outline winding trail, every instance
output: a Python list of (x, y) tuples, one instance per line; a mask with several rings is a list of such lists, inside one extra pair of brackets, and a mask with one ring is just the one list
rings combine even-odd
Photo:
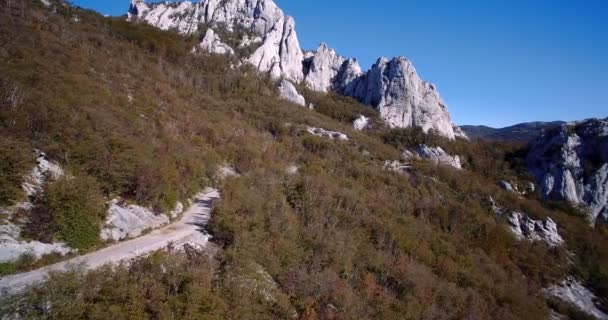
[(195, 196), (194, 202), (182, 216), (181, 219), (160, 229), (155, 230), (148, 234), (137, 238), (122, 242), (88, 254), (28, 272), (7, 276), (0, 279), (0, 296), (17, 293), (31, 286), (44, 281), (51, 272), (59, 272), (68, 270), (72, 266), (83, 266), (87, 270), (95, 269), (108, 264), (114, 264), (148, 254), (165, 248), (169, 245), (179, 246), (188, 243), (197, 246), (204, 246), (208, 243), (209, 235), (203, 230), (209, 221), (214, 202), (221, 197), (217, 189), (208, 188)]

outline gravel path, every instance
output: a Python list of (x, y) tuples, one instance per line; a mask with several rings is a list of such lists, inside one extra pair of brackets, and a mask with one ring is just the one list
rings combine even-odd
[(180, 220), (140, 237), (119, 243), (103, 249), (62, 262), (24, 273), (7, 276), (0, 279), (0, 296), (7, 294), (20, 292), (27, 287), (44, 281), (50, 272), (66, 271), (71, 266), (82, 265), (88, 270), (95, 269), (107, 264), (114, 264), (166, 248), (170, 244), (177, 246), (187, 243), (200, 246), (204, 246), (208, 241), (209, 237), (203, 230), (209, 220), (211, 211), (214, 203), (220, 197), (218, 189), (208, 188), (196, 196), (193, 204), (183, 215)]

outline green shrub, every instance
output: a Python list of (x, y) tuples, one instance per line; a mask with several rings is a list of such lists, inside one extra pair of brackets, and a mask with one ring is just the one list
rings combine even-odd
[(87, 176), (81, 177), (70, 177), (59, 180), (49, 185), (47, 189), (46, 207), (53, 221), (53, 225), (59, 238), (64, 241), (70, 246), (74, 248), (85, 250), (97, 245), (100, 231), (100, 224), (105, 215), (104, 204), (99, 186), (95, 179)]

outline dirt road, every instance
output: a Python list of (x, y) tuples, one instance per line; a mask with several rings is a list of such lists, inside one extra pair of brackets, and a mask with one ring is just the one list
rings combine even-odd
[(177, 246), (188, 243), (204, 247), (208, 241), (209, 237), (203, 230), (209, 220), (214, 201), (220, 198), (218, 190), (209, 188), (197, 195), (191, 207), (185, 212), (180, 220), (152, 232), (144, 236), (116, 244), (100, 250), (59, 263), (28, 272), (0, 278), (0, 296), (21, 291), (27, 287), (44, 281), (50, 272), (67, 270), (71, 266), (82, 265), (88, 270), (95, 269), (107, 264), (114, 264), (166, 248), (170, 244)]

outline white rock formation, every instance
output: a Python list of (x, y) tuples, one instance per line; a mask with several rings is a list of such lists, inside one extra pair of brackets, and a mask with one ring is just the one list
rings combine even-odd
[(353, 124), (354, 129), (357, 130), (361, 131), (366, 129), (369, 126), (370, 118), (366, 117), (363, 115), (362, 115), (354, 121)]
[(507, 219), (509, 225), (509, 229), (515, 236), (518, 240), (541, 241), (552, 247), (556, 247), (562, 245), (564, 241), (560, 234), (558, 232), (557, 225), (551, 218), (547, 218), (544, 220), (534, 220), (524, 213), (506, 210), (505, 208), (501, 207), (492, 199), (490, 199), (493, 211), (499, 216)]
[(8, 208), (0, 208), (0, 262), (8, 262), (17, 260), (22, 254), (32, 254), (37, 260), (44, 255), (54, 253), (64, 255), (75, 251), (67, 246), (65, 243), (44, 243), (37, 241), (20, 241), (21, 227), (10, 221), (17, 210), (21, 210), (28, 211), (32, 209), (33, 205), (30, 201), (32, 197), (37, 195), (43, 192), (45, 184), (50, 180), (57, 180), (65, 175), (64, 171), (60, 165), (55, 162), (50, 160), (44, 152), (35, 149), (36, 157), (36, 166), (24, 177), (24, 181), (21, 186), (28, 198), (26, 201), (18, 203)]
[(141, 235), (144, 231), (149, 230), (156, 229), (170, 222), (168, 216), (164, 214), (157, 215), (149, 209), (135, 205), (127, 205), (116, 199), (110, 202), (106, 217), (105, 225), (101, 231), (100, 238), (105, 241), (119, 241), (124, 239), (137, 237)]
[(279, 96), (283, 99), (291, 102), (301, 106), (306, 106), (306, 102), (304, 97), (299, 93), (294, 85), (290, 81), (283, 79), (280, 83), (278, 89)]
[(44, 185), (47, 181), (47, 177), (53, 180), (56, 180), (60, 178), (64, 175), (64, 170), (56, 162), (50, 161), (45, 153), (35, 149), (37, 156), (37, 164), (24, 179), (22, 186), (22, 188), (25, 192), (27, 196), (32, 196), (41, 192)]
[(408, 150), (404, 150), (401, 156), (403, 160), (410, 160), (421, 159), (430, 161), (437, 165), (447, 165), (457, 169), (462, 169), (462, 166), (460, 158), (458, 155), (452, 156), (445, 152), (441, 147), (437, 147), (433, 148), (425, 145), (420, 145), (416, 148), (415, 153)]
[(345, 60), (345, 59), (337, 54), (335, 50), (331, 49), (323, 42), (309, 58), (305, 60), (306, 72), (305, 82), (310, 89), (321, 92), (326, 92), (332, 89), (336, 77), (340, 71)]
[(584, 207), (588, 213), (589, 220), (594, 224), (597, 220), (608, 222), (608, 119), (602, 120), (591, 119), (584, 121), (565, 124), (558, 128), (544, 133), (532, 144), (527, 160), (528, 167), (534, 175), (540, 188), (540, 193), (545, 199), (564, 200), (575, 206)]
[[(164, 30), (174, 29), (183, 34), (193, 34), (199, 30), (199, 25), (206, 25), (212, 27), (224, 27), (229, 31), (233, 31), (236, 26), (243, 28), (252, 33), (252, 39), (261, 38), (263, 42), (250, 57), (246, 57), (245, 60), (257, 67), (259, 71), (268, 73), (275, 78), (283, 77), (296, 82), (303, 80), (302, 62), (304, 58), (295, 29), (295, 22), (292, 17), (286, 16), (278, 6), (271, 0), (205, 0), (195, 3), (188, 1), (176, 3), (166, 2), (149, 4), (142, 0), (132, 0), (128, 13), (128, 20), (133, 21), (143, 21)], [(250, 43), (249, 36), (242, 41)]]
[(546, 293), (550, 296), (555, 297), (572, 304), (576, 306), (581, 310), (599, 320), (608, 320), (608, 315), (600, 309), (596, 302), (597, 298), (590, 290), (585, 287), (578, 281), (572, 277), (569, 277), (560, 284), (546, 289)]
[(307, 132), (311, 134), (316, 136), (339, 140), (344, 141), (348, 141), (349, 139), (347, 135), (339, 132), (331, 131), (320, 128), (311, 127), (307, 127)]
[(30, 254), (36, 259), (40, 258), (44, 255), (56, 253), (62, 256), (75, 251), (67, 246), (65, 243), (53, 243), (49, 244), (36, 241), (22, 241), (18, 240), (21, 232), (21, 229), (17, 226), (7, 221), (0, 223), (0, 263), (10, 262), (18, 260), (23, 254)]
[(220, 37), (215, 32), (213, 29), (209, 28), (206, 33), (202, 41), (199, 45), (199, 48), (204, 51), (207, 52), (224, 55), (233, 55), (234, 51), (231, 47), (221, 41)]
[(402, 57), (398, 57), (391, 60), (380, 58), (367, 74), (354, 81), (355, 85), (348, 85), (343, 92), (345, 95), (353, 97), (367, 105), (371, 105), (379, 111), (382, 117), (389, 126), (398, 128), (419, 127), (425, 132), (433, 131), (438, 134), (455, 140), (454, 126), (446, 106), (433, 84), (421, 80), (410, 61)]
[[(261, 72), (268, 73), (274, 78), (284, 78), (295, 83), (302, 81), (311, 89), (322, 92), (333, 90), (356, 99), (377, 109), (389, 126), (398, 128), (419, 127), (428, 132), (432, 130), (438, 134), (453, 139), (457, 137), (466, 138), (465, 134), (453, 124), (446, 107), (434, 85), (421, 80), (410, 61), (400, 56), (391, 60), (382, 58), (365, 74), (355, 59), (345, 59), (323, 43), (315, 52), (302, 52), (295, 29), (295, 23), (292, 17), (286, 16), (280, 8), (271, 0), (202, 0), (196, 4), (189, 1), (175, 3), (167, 2), (149, 4), (142, 0), (132, 0), (128, 15), (129, 21), (142, 21), (165, 30), (172, 29), (184, 34), (191, 34), (198, 31), (199, 25), (204, 25), (215, 28), (222, 27), (232, 32), (237, 26), (251, 33), (241, 40), (239, 47), (248, 46), (254, 43), (256, 47), (254, 53), (242, 59), (253, 65)], [(223, 45), (205, 45), (210, 51), (227, 50)], [(217, 43), (215, 38), (210, 38), (208, 42)]]

